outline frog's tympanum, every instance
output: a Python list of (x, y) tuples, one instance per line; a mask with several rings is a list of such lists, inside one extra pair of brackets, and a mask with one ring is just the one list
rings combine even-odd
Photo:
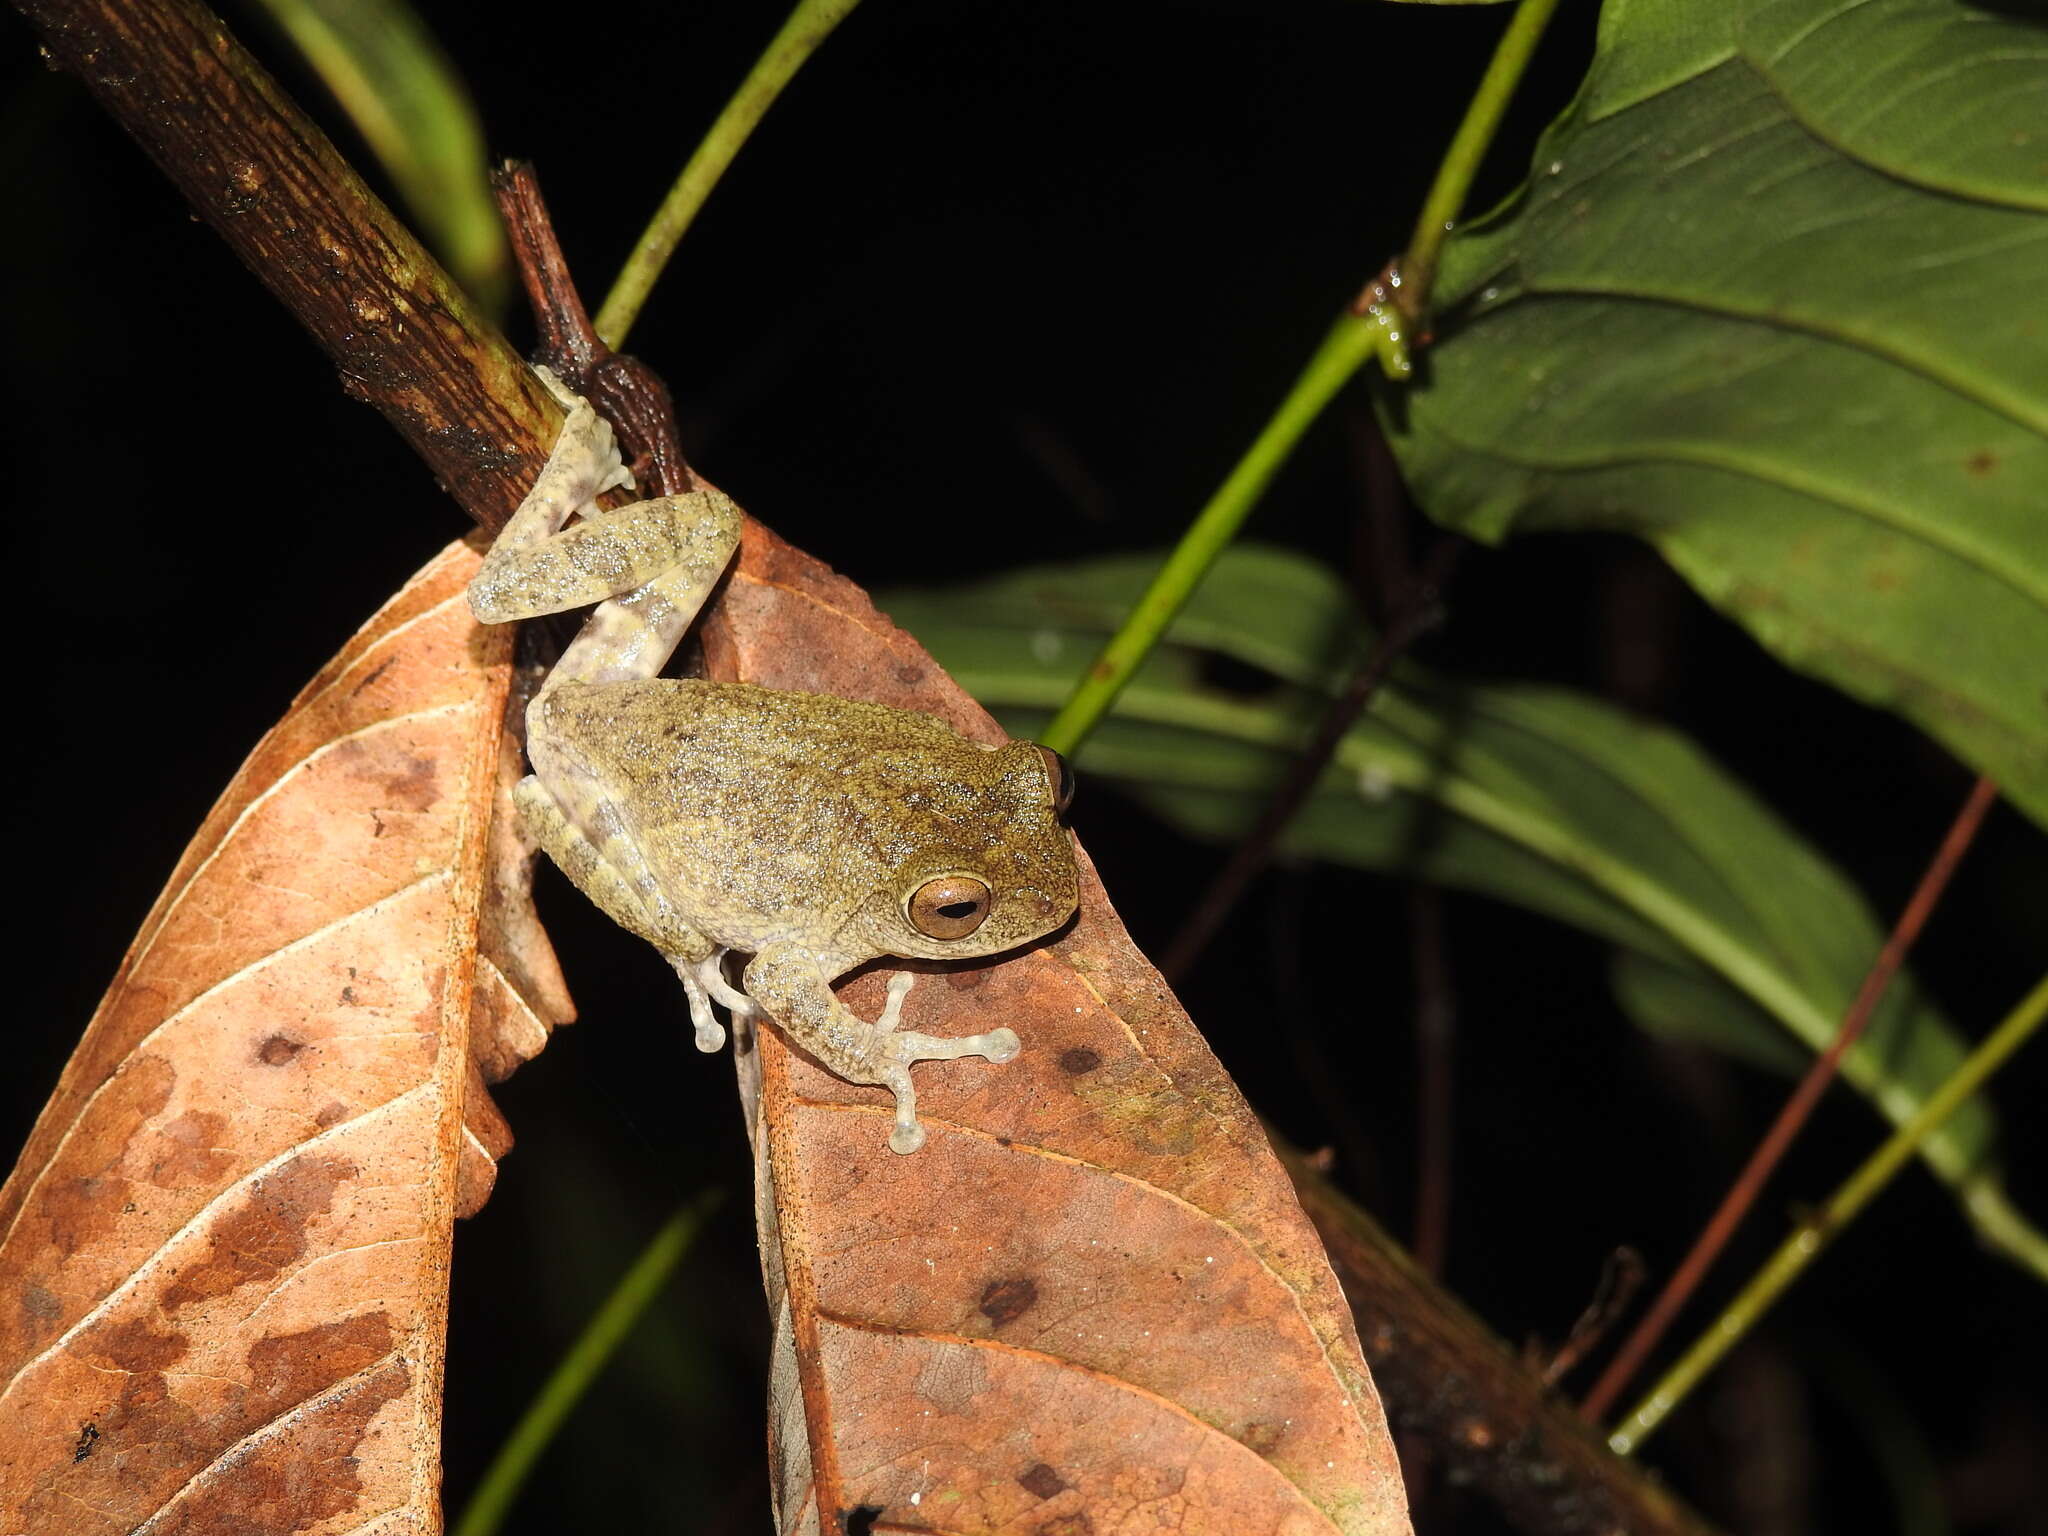
[[(1059, 756), (1029, 742), (984, 749), (926, 715), (821, 695), (657, 676), (737, 548), (741, 514), (729, 499), (709, 489), (600, 512), (594, 498), (614, 486), (632, 486), (606, 422), (544, 373), (570, 414), (546, 467), (468, 588), (475, 616), (489, 624), (599, 604), (527, 708), (527, 749), (533, 770), (515, 796), (525, 825), (570, 879), (619, 924), (652, 942), (682, 978), (700, 1050), (715, 1051), (725, 1040), (711, 1001), (746, 1019), (761, 1010), (811, 1056), (848, 1082), (886, 1086), (896, 1096), (891, 1148), (912, 1153), (924, 1143), (909, 1069), (914, 1062), (977, 1055), (1003, 1063), (1021, 1049), (1010, 1028), (946, 1039), (896, 1027), (911, 976), (893, 976), (881, 1016), (869, 1024), (833, 996), (834, 978), (881, 955), (958, 960), (1020, 947), (1060, 926), (1077, 906), (1077, 870), (1062, 816), (1072, 782)], [(736, 988), (723, 967), (729, 950), (752, 955)]]

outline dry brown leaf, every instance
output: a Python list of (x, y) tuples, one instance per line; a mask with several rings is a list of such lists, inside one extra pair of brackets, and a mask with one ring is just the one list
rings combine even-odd
[[(974, 1059), (916, 1067), (927, 1147), (911, 1157), (888, 1152), (889, 1096), (839, 1081), (765, 1029), (738, 1062), (754, 1129), (762, 1249), (775, 1325), (770, 1434), (780, 1530), (835, 1533), (857, 1508), (881, 1509), (873, 1530), (1066, 1536), (1406, 1533), (1405, 1499), (1394, 1451), (1340, 1288), (1255, 1118), (1154, 969), (1129, 941), (1084, 856), (1081, 917), (1053, 943), (968, 971), (929, 970), (906, 1001), (904, 1027), (942, 1035), (1014, 1027), (1025, 1050), (1002, 1067)], [(749, 522), (740, 562), (706, 630), (713, 675), (927, 710), (984, 742), (1001, 730), (853, 585)], [(866, 1018), (880, 1010), (888, 961), (843, 989)]]
[(0, 1197), (0, 1534), (438, 1531), (439, 1425), (451, 1220), (482, 1201), (509, 1135), (482, 1087), (537, 1050), (569, 1007), (552, 955), (526, 907), (524, 854), (492, 807), (516, 767), (502, 732), (512, 633), (477, 628), (462, 597), (477, 557), (459, 544), (441, 553), (357, 634), (256, 748), (190, 845), (135, 941)]

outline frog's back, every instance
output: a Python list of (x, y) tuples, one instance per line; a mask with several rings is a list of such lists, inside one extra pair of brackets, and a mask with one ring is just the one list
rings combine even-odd
[(735, 811), (734, 796), (753, 798), (779, 781), (805, 782), (819, 789), (853, 780), (878, 791), (928, 780), (934, 754), (970, 761), (982, 751), (931, 716), (830, 696), (700, 680), (655, 680), (559, 688), (553, 696), (550, 724), (556, 737), (580, 742), (603, 758), (616, 780), (676, 801), (727, 814)]
[[(558, 688), (548, 700), (547, 734), (580, 773), (611, 786), (618, 808), (683, 910), (721, 942), (749, 948), (760, 941), (762, 923), (829, 926), (875, 888), (877, 876), (946, 832), (951, 815), (971, 807), (938, 803), (962, 795), (980, 801), (974, 786), (991, 768), (989, 754), (929, 716), (833, 697), (706, 681), (660, 679)], [(794, 892), (809, 911), (789, 911)]]

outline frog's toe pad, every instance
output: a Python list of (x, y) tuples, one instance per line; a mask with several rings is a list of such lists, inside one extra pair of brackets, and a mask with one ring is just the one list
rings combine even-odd
[(922, 1126), (913, 1119), (906, 1123), (899, 1123), (893, 1128), (887, 1143), (893, 1152), (903, 1155), (913, 1154), (921, 1149), (926, 1139), (926, 1134)]
[(694, 1028), (694, 1043), (699, 1052), (714, 1053), (722, 1049), (726, 1039), (726, 1029), (713, 1019), (704, 1018), (696, 1021)]

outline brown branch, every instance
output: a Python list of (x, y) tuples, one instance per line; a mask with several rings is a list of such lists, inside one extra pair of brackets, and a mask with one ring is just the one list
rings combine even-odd
[(1714, 1529), (1658, 1483), (1646, 1469), (1611, 1453), (1598, 1433), (1578, 1418), (1508, 1346), (1427, 1277), (1373, 1221), (1330, 1184), (1301, 1152), (1273, 1138), (1304, 1208), (1319, 1231), (1353, 1310), (1366, 1357), (1393, 1429), (1425, 1439), (1447, 1476), (1486, 1495), (1516, 1529), (1542, 1536), (1714, 1536)]
[(469, 514), (488, 529), (500, 526), (539, 472), (562, 414), (513, 349), (215, 16), (190, 0), (16, 0), (55, 65), (75, 74), (334, 361), (346, 393), (382, 411)]
[(591, 400), (629, 448), (640, 452), (632, 467), (641, 494), (681, 495), (700, 483), (681, 451), (671, 399), (664, 382), (652, 369), (631, 356), (616, 352), (598, 336), (569, 271), (531, 164), (508, 161), (491, 179), (521, 277), (538, 323), (537, 358)]

